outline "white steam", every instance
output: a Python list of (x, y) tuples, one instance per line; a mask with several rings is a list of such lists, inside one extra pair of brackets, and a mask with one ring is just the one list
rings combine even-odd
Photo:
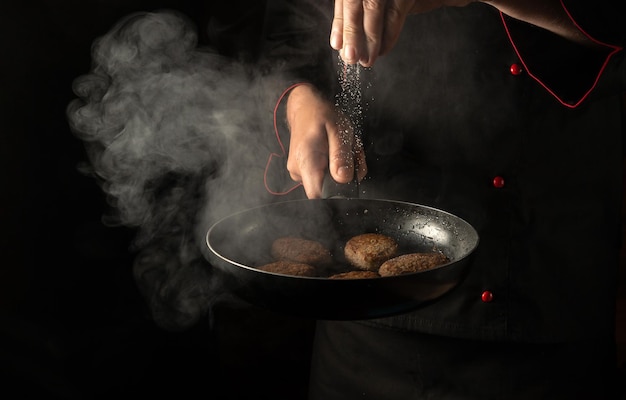
[(106, 223), (135, 227), (138, 232), (134, 246), (138, 252), (134, 272), (142, 292), (148, 299), (156, 321), (167, 328), (176, 329), (188, 327), (206, 314), (210, 304), (220, 293), (219, 285), (212, 276), (199, 250), (211, 220), (264, 201), (263, 170), (273, 135), (261, 126), (256, 98), (259, 88), (243, 66), (221, 57), (209, 49), (198, 48), (196, 28), (185, 16), (169, 11), (129, 15), (121, 21), (107, 34), (94, 42), (92, 53), (93, 64), (90, 73), (75, 79), (74, 90), (78, 98), (68, 106), (68, 120), (75, 135), (85, 142), (90, 162), (89, 171), (102, 185), (115, 214), (106, 218)]

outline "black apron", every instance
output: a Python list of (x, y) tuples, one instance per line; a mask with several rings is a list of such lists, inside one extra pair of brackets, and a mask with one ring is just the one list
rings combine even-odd
[(354, 399), (395, 400), (516, 400), (562, 400), (617, 399), (617, 378), (613, 348), (609, 342), (584, 342), (573, 344), (525, 344), (506, 342), (489, 342), (445, 337), (364, 325), (357, 322), (320, 321), (317, 325), (311, 369), (310, 400), (350, 400)]

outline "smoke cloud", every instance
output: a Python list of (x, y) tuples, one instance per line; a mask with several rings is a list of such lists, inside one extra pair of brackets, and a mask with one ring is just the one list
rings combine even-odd
[[(78, 98), (69, 104), (67, 114), (72, 132), (85, 143), (90, 165), (82, 169), (99, 181), (111, 207), (111, 214), (104, 218), (105, 224), (130, 226), (138, 230), (132, 249), (137, 252), (134, 271), (139, 287), (148, 301), (156, 323), (173, 330), (188, 328), (209, 313), (211, 303), (224, 296), (220, 284), (208, 268), (200, 250), (208, 226), (216, 219), (241, 209), (268, 202), (263, 185), (263, 172), (273, 134), (260, 124), (262, 111), (255, 100), (261, 88), (244, 66), (225, 58), (208, 48), (199, 48), (196, 27), (185, 15), (169, 10), (129, 15), (93, 43), (92, 67), (89, 73), (76, 79), (73, 88)], [(264, 114), (263, 120), (272, 121)]]

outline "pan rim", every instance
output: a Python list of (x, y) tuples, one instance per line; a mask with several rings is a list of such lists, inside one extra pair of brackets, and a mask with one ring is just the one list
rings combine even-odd
[[(260, 273), (283, 279), (304, 280), (331, 282), (338, 282), (339, 286), (343, 282), (375, 282), (386, 280), (402, 279), (411, 276), (422, 274), (441, 269), (465, 259), (471, 255), (475, 251), (479, 244), (480, 238), (475, 228), (466, 220), (450, 212), (435, 207), (406, 201), (388, 199), (370, 198), (329, 198), (325, 199), (295, 199), (268, 203), (259, 205), (246, 209), (238, 211), (220, 218), (210, 226), (205, 235), (205, 243), (209, 251), (215, 256), (227, 263), (247, 270), (256, 273)], [(327, 277), (318, 277), (300, 276), (277, 273), (268, 271), (264, 271), (252, 266), (246, 265), (223, 255), (211, 244), (211, 234), (224, 223), (229, 220), (241, 215), (259, 210), (288, 204), (320, 202), (345, 202), (347, 201), (365, 201), (374, 203), (395, 205), (416, 208), (429, 211), (439, 215), (449, 216), (459, 223), (466, 226), (473, 234), (474, 243), (468, 248), (464, 255), (448, 262), (429, 269), (399, 275), (368, 278), (338, 279), (330, 279)]]

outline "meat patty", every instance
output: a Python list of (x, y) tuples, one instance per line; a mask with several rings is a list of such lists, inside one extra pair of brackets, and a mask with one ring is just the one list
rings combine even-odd
[(278, 261), (270, 263), (258, 267), (258, 269), (263, 271), (296, 276), (300, 276), (313, 277), (317, 276), (317, 271), (315, 267), (308, 264), (294, 262), (288, 261)]
[(346, 260), (352, 265), (362, 270), (377, 271), (381, 264), (387, 260), (395, 256), (398, 250), (398, 243), (392, 238), (383, 234), (371, 233), (365, 233), (351, 238), (347, 241), (344, 250)]
[(378, 278), (381, 276), (376, 272), (374, 271), (356, 270), (340, 273), (329, 276), (329, 279), (353, 279), (374, 278)]
[(444, 254), (437, 252), (430, 253), (412, 253), (401, 255), (386, 261), (380, 266), (379, 271), (380, 276), (391, 276), (405, 274), (429, 269), (446, 263), (450, 261)]
[(290, 261), (307, 264), (315, 266), (329, 266), (332, 262), (332, 258), (330, 250), (321, 243), (317, 241), (294, 237), (282, 237), (277, 239), (272, 243), (271, 250), (271, 256), (276, 260)]

